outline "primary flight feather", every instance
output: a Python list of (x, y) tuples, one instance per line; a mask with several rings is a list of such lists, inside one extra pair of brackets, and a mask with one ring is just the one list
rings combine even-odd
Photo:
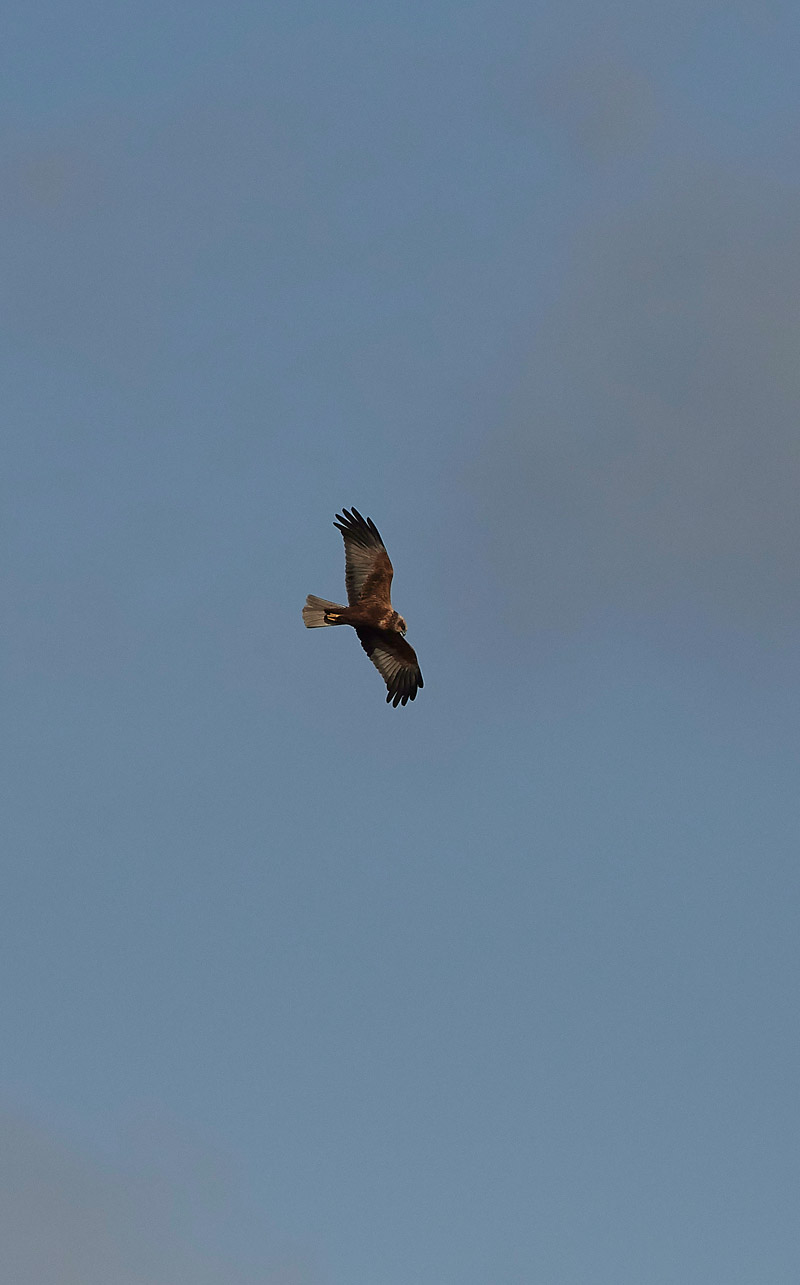
[(392, 607), (390, 596), (393, 568), (382, 539), (374, 523), (353, 508), (336, 515), (335, 526), (342, 532), (345, 548), (345, 579), (348, 601), (347, 607), (312, 595), (308, 596), (302, 615), (307, 628), (349, 624), (354, 627), (361, 645), (386, 682), (388, 692), (386, 700), (395, 707), (414, 699), (424, 683), (415, 652), (405, 640), (406, 622)]

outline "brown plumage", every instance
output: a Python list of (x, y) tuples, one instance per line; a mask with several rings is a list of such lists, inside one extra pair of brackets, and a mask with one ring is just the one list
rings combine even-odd
[(393, 568), (380, 535), (371, 519), (366, 519), (354, 508), (337, 515), (334, 524), (343, 534), (346, 559), (345, 578), (348, 601), (347, 607), (309, 595), (302, 613), (305, 625), (309, 628), (348, 624), (354, 627), (363, 648), (384, 679), (388, 688), (387, 701), (395, 707), (413, 699), (424, 684), (415, 652), (405, 640), (406, 622), (392, 607), (390, 596)]

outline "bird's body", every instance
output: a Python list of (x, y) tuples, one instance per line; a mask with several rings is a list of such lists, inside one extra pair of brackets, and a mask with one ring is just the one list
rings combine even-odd
[(406, 623), (392, 606), (390, 596), (393, 568), (380, 535), (371, 519), (364, 519), (355, 508), (338, 516), (334, 524), (342, 533), (345, 545), (346, 561), (345, 578), (349, 604), (345, 606), (309, 595), (302, 613), (306, 627), (311, 628), (348, 624), (354, 627), (363, 648), (383, 677), (388, 688), (387, 701), (396, 706), (415, 699), (418, 690), (423, 687), (423, 680), (414, 650), (405, 640)]

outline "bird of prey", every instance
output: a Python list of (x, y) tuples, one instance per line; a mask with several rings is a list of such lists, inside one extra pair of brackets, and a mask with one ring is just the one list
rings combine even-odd
[(390, 596), (393, 567), (381, 537), (374, 523), (354, 509), (336, 515), (334, 525), (342, 532), (345, 548), (345, 578), (348, 602), (346, 607), (312, 595), (308, 596), (302, 614), (307, 628), (349, 624), (354, 627), (362, 647), (385, 680), (388, 691), (386, 701), (396, 707), (415, 699), (418, 690), (423, 687), (423, 679), (414, 650), (405, 640), (406, 622), (392, 607)]

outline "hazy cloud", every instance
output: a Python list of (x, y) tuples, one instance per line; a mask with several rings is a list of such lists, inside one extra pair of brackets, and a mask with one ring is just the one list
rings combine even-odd
[(557, 64), (534, 85), (533, 101), (536, 109), (550, 118), (573, 146), (589, 155), (602, 158), (632, 147), (644, 141), (653, 125), (655, 114), (653, 86), (643, 72), (621, 60), (600, 53)]
[(99, 1162), (18, 1121), (6, 1118), (0, 1121), (0, 1278), (16, 1285), (308, 1285), (311, 1276), (289, 1255), (275, 1255), (276, 1261), (256, 1263), (236, 1261), (231, 1251), (216, 1247), (236, 1221), (236, 1188), (216, 1157), (161, 1139), (158, 1164)]
[(798, 431), (800, 303), (800, 204), (796, 192), (683, 165), (672, 168), (645, 199), (598, 227), (587, 229), (575, 251), (561, 300), (535, 339), (530, 370), (501, 432), (491, 444), (491, 462), (481, 484), (501, 522), (489, 522), (495, 569), (517, 615), (548, 628), (568, 628), (609, 607), (653, 617), (686, 605), (703, 618), (744, 628), (771, 629), (796, 620), (800, 531), (800, 438)]

